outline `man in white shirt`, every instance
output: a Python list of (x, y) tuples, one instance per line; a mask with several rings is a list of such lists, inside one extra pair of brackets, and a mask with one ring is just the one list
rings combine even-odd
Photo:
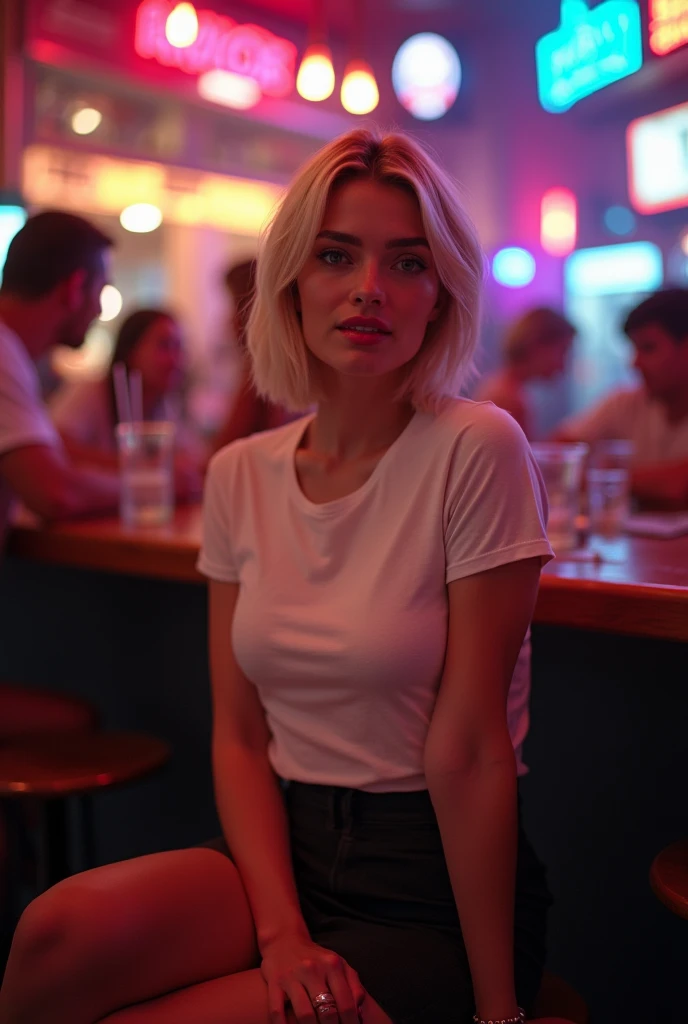
[(82, 344), (89, 325), (100, 313), (100, 293), (107, 279), (107, 255), (113, 241), (81, 217), (61, 212), (45, 212), (30, 218), (9, 245), (0, 292), (0, 548), (4, 537), (10, 508), (14, 498), (20, 499), (28, 508), (48, 520), (116, 509), (119, 487), (116, 473), (70, 462), (43, 404), (35, 362), (57, 344), (77, 348)]
[(635, 349), (635, 366), (643, 379), (643, 386), (615, 391), (591, 409), (564, 422), (556, 434), (557, 440), (577, 440), (592, 444), (602, 440), (625, 439), (633, 442), (632, 490), (644, 506), (659, 509), (688, 509), (688, 289), (673, 288), (656, 293), (631, 311), (623, 327)]

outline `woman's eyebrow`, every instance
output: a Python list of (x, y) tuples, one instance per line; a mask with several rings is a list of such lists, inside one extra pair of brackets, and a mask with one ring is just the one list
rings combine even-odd
[[(317, 235), (317, 239), (324, 238), (359, 247), (363, 244), (362, 239), (356, 236), (341, 232), (328, 230), (323, 230)], [(404, 238), (392, 239), (385, 243), (385, 248), (388, 249), (422, 246), (430, 248), (428, 241), (424, 236), (405, 237)]]

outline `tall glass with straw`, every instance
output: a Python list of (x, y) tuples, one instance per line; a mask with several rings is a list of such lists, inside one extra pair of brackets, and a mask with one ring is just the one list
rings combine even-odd
[(124, 364), (117, 364), (113, 369), (115, 395), (119, 422), (116, 431), (120, 470), (120, 518), (125, 527), (139, 527), (163, 525), (170, 522), (174, 508), (174, 482), (173, 465), (175, 426), (169, 422), (144, 421), (141, 374), (134, 370), (129, 376)]

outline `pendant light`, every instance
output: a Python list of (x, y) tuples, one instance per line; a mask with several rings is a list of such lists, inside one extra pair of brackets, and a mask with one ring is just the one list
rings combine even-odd
[(364, 115), (369, 113), (377, 107), (379, 100), (379, 91), (373, 71), (369, 64), (362, 59), (362, 44), (364, 13), (363, 0), (357, 0), (353, 7), (354, 15), (353, 42), (354, 56), (349, 62), (346, 67), (340, 94), (342, 105), (349, 113), (357, 115)]
[(299, 68), (296, 84), (297, 92), (306, 100), (317, 102), (327, 99), (334, 91), (335, 76), (330, 49), (326, 43), (324, 8), (324, 0), (313, 0), (312, 14), (308, 45)]

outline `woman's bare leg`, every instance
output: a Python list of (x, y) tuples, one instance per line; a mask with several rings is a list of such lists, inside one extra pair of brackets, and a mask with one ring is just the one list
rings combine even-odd
[[(227, 857), (210, 849), (193, 849), (157, 854), (103, 867), (68, 878), (43, 894), (28, 907), (17, 927), (0, 996), (0, 1024), (92, 1024), (123, 1008), (258, 966), (258, 953), (249, 905), (237, 870)], [(200, 1021), (194, 1012), (188, 1020)]]
[[(211, 981), (160, 997), (143, 1004), (119, 1011), (105, 1018), (99, 1024), (192, 1024), (269, 1024), (267, 988), (258, 969)], [(363, 1024), (392, 1024), (389, 1018), (372, 999), (368, 998), (363, 1008)], [(287, 1017), (289, 1024), (293, 1024), (295, 1018), (289, 1013)]]

